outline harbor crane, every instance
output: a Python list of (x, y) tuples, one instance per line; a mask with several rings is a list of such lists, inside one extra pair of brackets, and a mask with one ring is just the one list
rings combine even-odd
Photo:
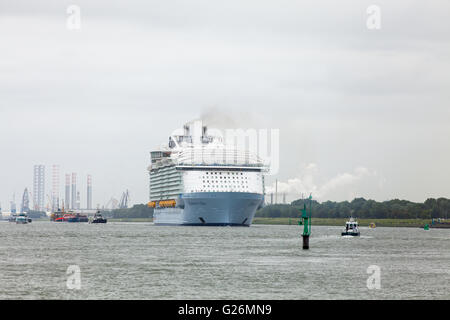
[(30, 199), (28, 190), (29, 189), (25, 188), (22, 198), (21, 208), (21, 212), (24, 213), (29, 213), (30, 209), (29, 203), (30, 203), (29, 199)]
[(128, 208), (129, 196), (129, 191), (127, 190), (124, 192), (123, 193), (120, 201), (119, 208), (122, 209)]
[(122, 195), (120, 201), (116, 199), (113, 196), (103, 207), (103, 209), (111, 210), (120, 209), (124, 209), (128, 208), (128, 206), (130, 199), (130, 195), (128, 190), (122, 193)]
[(104, 209), (108, 209), (113, 210), (118, 208), (118, 202), (119, 204), (118, 200), (112, 197), (106, 204), (105, 206), (104, 204)]

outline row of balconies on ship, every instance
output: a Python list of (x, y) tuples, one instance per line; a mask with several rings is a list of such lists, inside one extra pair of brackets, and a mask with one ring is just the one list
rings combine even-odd
[(177, 175), (167, 176), (168, 175), (164, 176), (155, 177), (151, 176), (150, 179), (150, 189), (153, 189), (163, 187), (177, 186), (181, 186), (183, 182), (181, 177), (178, 173)]
[(176, 170), (174, 166), (170, 166), (172, 167), (167, 167), (155, 170), (154, 169), (150, 171), (150, 175), (151, 179), (155, 179), (173, 176), (180, 176), (180, 172)]
[(170, 170), (172, 171), (158, 172), (152, 172), (150, 175), (150, 179), (164, 179), (176, 177), (181, 177), (181, 173), (180, 172), (175, 170)]
[(157, 183), (159, 184), (150, 183), (150, 190), (152, 191), (159, 192), (159, 190), (165, 190), (182, 189), (183, 187), (183, 183), (179, 182), (171, 182), (169, 183)]
[(151, 171), (166, 167), (170, 167), (174, 166), (174, 162), (170, 159), (172, 158), (166, 157), (168, 158), (163, 158), (155, 160), (152, 160), (152, 164), (147, 168), (149, 172), (150, 171)]
[(176, 181), (181, 182), (182, 180), (182, 175), (177, 172), (173, 172), (173, 173), (157, 175), (151, 175), (150, 178), (150, 183), (157, 183), (172, 182)]
[(174, 177), (170, 179), (152, 179), (151, 178), (150, 183), (151, 188), (152, 186), (169, 185), (177, 184), (180, 185), (182, 184), (182, 179), (179, 177)]
[(179, 173), (180, 172), (176, 170), (175, 166), (171, 166), (169, 167), (165, 167), (157, 169), (153, 169), (150, 171), (150, 175), (153, 176), (163, 175), (175, 173)]
[(152, 185), (150, 187), (150, 192), (153, 193), (169, 192), (171, 191), (176, 192), (174, 191), (179, 191), (183, 190), (183, 185), (179, 183), (175, 184), (167, 185), (156, 185), (158, 186)]
[(179, 195), (182, 192), (178, 192), (176, 193), (170, 193), (150, 194), (150, 201), (154, 201), (153, 202), (157, 201), (173, 199), (178, 199)]

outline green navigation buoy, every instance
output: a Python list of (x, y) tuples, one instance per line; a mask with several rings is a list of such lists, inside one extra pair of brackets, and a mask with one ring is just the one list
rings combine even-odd
[(429, 226), (430, 225), (426, 224), (425, 223), (424, 230), (429, 230)]
[(303, 249), (309, 249), (309, 237), (311, 233), (311, 203), (312, 197), (310, 194), (309, 199), (309, 213), (306, 207), (306, 203), (304, 201), (304, 208), (301, 210), (302, 214), (302, 219), (303, 220), (299, 221), (299, 225), (304, 225), (302, 237), (303, 239)]

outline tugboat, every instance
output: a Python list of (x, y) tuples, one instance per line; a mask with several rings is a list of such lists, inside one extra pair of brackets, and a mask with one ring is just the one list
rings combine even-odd
[(97, 211), (94, 216), (89, 222), (90, 223), (107, 223), (107, 219), (102, 217), (101, 213), (99, 212), (101, 211)]
[(64, 221), (63, 217), (64, 211), (61, 211), (59, 208), (57, 212), (55, 212), (51, 213), (50, 217), (50, 221), (57, 222), (62, 222)]
[(358, 226), (358, 222), (356, 221), (351, 217), (346, 223), (346, 229), (340, 234), (343, 236), (360, 236), (359, 228)]
[(66, 223), (67, 222), (88, 222), (88, 217), (79, 213), (68, 213), (70, 214), (65, 214), (63, 217)]
[(65, 212), (63, 207), (63, 211), (59, 210), (55, 212), (50, 215), (50, 220), (56, 222), (88, 222), (88, 217), (85, 215), (71, 211), (67, 212)]

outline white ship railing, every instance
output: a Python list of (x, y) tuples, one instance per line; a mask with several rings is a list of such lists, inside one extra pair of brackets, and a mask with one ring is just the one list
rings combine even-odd
[(252, 152), (246, 150), (242, 150), (231, 148), (186, 148), (178, 153), (176, 157), (173, 158), (174, 163), (179, 166), (201, 166), (206, 165), (229, 166), (238, 166), (261, 167), (266, 167), (269, 165)]

